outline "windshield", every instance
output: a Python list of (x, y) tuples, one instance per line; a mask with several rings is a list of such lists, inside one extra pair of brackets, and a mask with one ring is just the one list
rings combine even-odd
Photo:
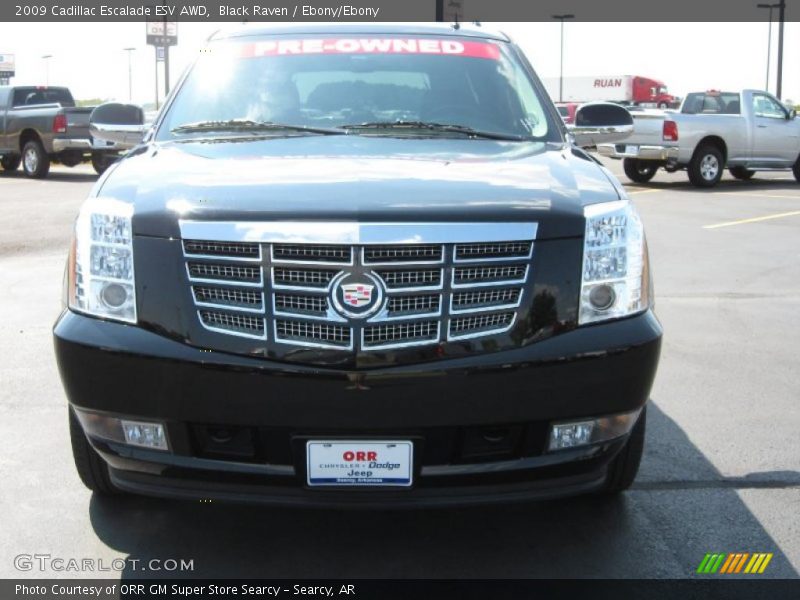
[[(548, 122), (547, 113), (527, 74), (505, 44), (452, 38), (423, 37), (415, 38), (382, 37), (378, 38), (308, 38), (302, 39), (268, 38), (257, 41), (215, 43), (205, 49), (185, 80), (160, 127), (157, 139), (189, 139), (196, 137), (243, 135), (251, 124), (249, 135), (262, 135), (320, 133), (322, 129), (345, 128), (350, 134), (383, 135), (465, 136), (468, 130), (492, 133), (516, 139), (542, 139), (559, 134)], [(281, 124), (295, 129), (283, 131), (262, 124)], [(446, 129), (421, 126), (430, 123), (459, 127)]]

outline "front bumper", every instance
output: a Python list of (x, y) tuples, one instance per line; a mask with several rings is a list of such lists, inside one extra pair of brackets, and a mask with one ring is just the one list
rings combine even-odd
[[(120, 489), (169, 497), (214, 498), (297, 505), (429, 505), (541, 498), (589, 491), (603, 485), (607, 465), (626, 440), (554, 453), (545, 452), (550, 422), (632, 411), (645, 405), (657, 369), (662, 329), (652, 312), (614, 322), (584, 327), (514, 350), (400, 367), (349, 372), (292, 365), (197, 349), (140, 328), (94, 319), (66, 311), (54, 330), (58, 365), (70, 404), (82, 409), (165, 422), (172, 452), (139, 449), (95, 439), (90, 440), (111, 467), (111, 478)], [(411, 439), (415, 443), (414, 488), (398, 492), (381, 489), (363, 491), (307, 489), (303, 440), (313, 437), (354, 439), (384, 437)], [(208, 428), (216, 427), (248, 432), (248, 452), (226, 455), (206, 446)], [(511, 432), (500, 453), (474, 441), (487, 428)]]
[(630, 158), (634, 158), (642, 160), (648, 160), (668, 162), (673, 162), (677, 161), (679, 154), (679, 148), (670, 146), (625, 144), (602, 144), (597, 147), (599, 153), (603, 156), (617, 159)]

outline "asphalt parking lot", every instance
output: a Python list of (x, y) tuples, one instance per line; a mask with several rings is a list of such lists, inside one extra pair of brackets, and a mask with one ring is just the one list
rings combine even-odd
[[(636, 577), (691, 577), (706, 552), (772, 552), (775, 556), (762, 577), (797, 577), (800, 566), (800, 283), (800, 187), (790, 173), (760, 174), (748, 183), (727, 178), (713, 191), (699, 191), (689, 185), (684, 173), (658, 175), (650, 186), (627, 186), (645, 221), (656, 283), (656, 309), (665, 329), (662, 359), (649, 413), (646, 453), (635, 488), (616, 500), (589, 497), (525, 505), (419, 512), (296, 511), (127, 497), (112, 501), (93, 497), (80, 483), (73, 468), (68, 439), (65, 400), (53, 358), (50, 329), (60, 309), (63, 268), (75, 212), (96, 178), (90, 168), (56, 168), (48, 181), (25, 180), (20, 174), (0, 174), (0, 272), (2, 283), (0, 333), (0, 507), (4, 523), (0, 549), (0, 577), (42, 576), (41, 571), (17, 572), (13, 558), (20, 554), (48, 554), (54, 557), (102, 559), (108, 566), (114, 558), (181, 558), (195, 561), (192, 575), (202, 577)], [(127, 567), (122, 576), (163, 576)], [(43, 575), (75, 577), (93, 574), (49, 571)], [(608, 163), (620, 175), (621, 163)]]

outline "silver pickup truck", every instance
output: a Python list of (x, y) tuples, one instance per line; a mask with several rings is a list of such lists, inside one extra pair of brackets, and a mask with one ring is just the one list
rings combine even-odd
[(622, 143), (598, 145), (600, 155), (623, 160), (625, 173), (633, 182), (646, 183), (662, 167), (669, 172), (685, 169), (693, 185), (700, 187), (712, 187), (719, 182), (726, 166), (734, 178), (747, 180), (760, 170), (792, 170), (800, 182), (800, 122), (794, 110), (788, 109), (772, 95), (755, 89), (738, 92), (701, 92), (688, 94), (679, 111), (648, 111), (634, 112), (634, 134)]
[(99, 174), (118, 156), (118, 149), (115, 145), (93, 139), (89, 131), (89, 120), (94, 107), (77, 107), (69, 90), (64, 87), (36, 86), (1, 86), (0, 92), (0, 165), (3, 171), (15, 171), (21, 163), (26, 176), (36, 178), (47, 177), (52, 160), (71, 167), (90, 159)]

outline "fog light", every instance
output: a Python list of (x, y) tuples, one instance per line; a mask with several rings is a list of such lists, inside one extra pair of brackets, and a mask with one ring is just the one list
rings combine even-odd
[(548, 450), (553, 451), (561, 450), (605, 442), (628, 434), (635, 424), (640, 413), (641, 409), (635, 411), (602, 417), (595, 419), (552, 424)]
[(85, 433), (91, 437), (124, 444), (146, 448), (161, 450), (169, 450), (169, 446), (165, 428), (163, 424), (159, 423), (127, 420), (107, 415), (86, 411), (79, 409), (74, 409)]
[(166, 438), (163, 425), (159, 423), (151, 423), (123, 420), (121, 421), (126, 443), (131, 445), (162, 450), (167, 450), (167, 445)]
[(616, 294), (613, 287), (605, 284), (594, 286), (589, 293), (589, 300), (591, 304), (596, 310), (603, 311), (607, 310), (612, 307), (616, 299)]
[(113, 309), (117, 309), (123, 306), (127, 299), (127, 291), (124, 286), (117, 283), (105, 283), (102, 288), (101, 297), (105, 305)]

